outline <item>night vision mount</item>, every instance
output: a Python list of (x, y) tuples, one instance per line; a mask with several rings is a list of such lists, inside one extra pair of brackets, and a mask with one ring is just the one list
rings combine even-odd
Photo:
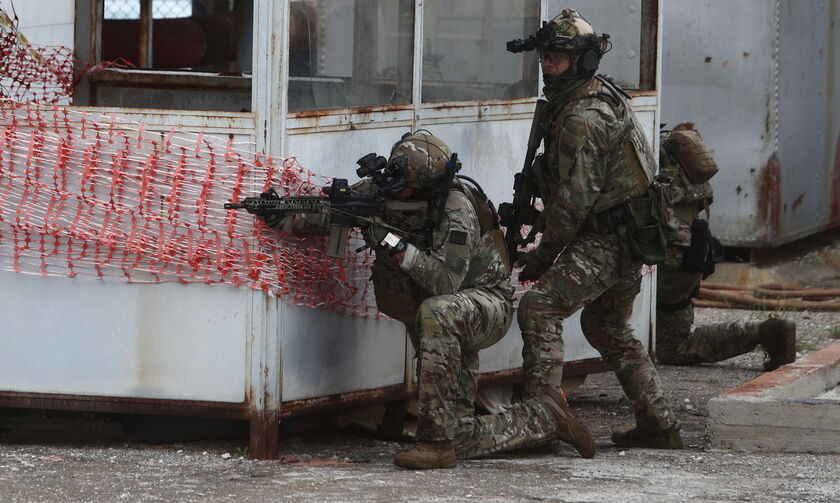
[(584, 36), (566, 37), (557, 33), (557, 24), (544, 21), (542, 25), (534, 35), (530, 35), (527, 39), (519, 39), (511, 40), (506, 43), (507, 52), (517, 53), (535, 50), (548, 53), (560, 51), (565, 52), (573, 52), (589, 50), (595, 50), (600, 57), (611, 49), (610, 34), (604, 34), (600, 36), (593, 34)]
[(404, 156), (397, 157), (389, 162), (382, 156), (373, 153), (369, 153), (358, 160), (357, 163), (360, 167), (356, 169), (356, 174), (361, 178), (370, 177), (372, 181), (384, 197), (392, 197), (406, 188), (408, 182), (406, 178), (407, 166), (407, 158)]

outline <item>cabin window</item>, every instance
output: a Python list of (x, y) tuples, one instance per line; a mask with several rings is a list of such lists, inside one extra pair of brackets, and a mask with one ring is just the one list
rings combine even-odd
[(289, 111), (338, 109), (343, 108), (412, 104), (412, 85), (414, 42), (414, 2), (410, 0), (292, 0), (290, 4), (289, 39), (289, 80), (288, 103)]
[(540, 1), (536, 0), (461, 0), (454, 2), (443, 0), (425, 0), (424, 5), (422, 94), (423, 103), (468, 100), (507, 99), (535, 97), (538, 90), (538, 61), (535, 52), (515, 54), (506, 51), (506, 42), (511, 39), (524, 38), (536, 31), (539, 26)]
[(81, 64), (96, 66), (98, 71), (88, 72), (77, 88), (74, 103), (85, 105), (197, 110), (250, 111), (253, 25), (253, 0), (90, 0), (76, 2), (76, 51)]

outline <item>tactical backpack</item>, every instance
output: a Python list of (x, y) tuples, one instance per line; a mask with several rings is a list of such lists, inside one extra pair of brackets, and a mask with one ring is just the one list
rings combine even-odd
[[(702, 273), (704, 279), (714, 272), (716, 263), (722, 258), (722, 245), (711, 233), (709, 226), (710, 206), (713, 201), (713, 191), (709, 181), (719, 170), (714, 158), (697, 131), (691, 129), (691, 125), (682, 125), (672, 130), (664, 130), (660, 132), (660, 174), (670, 178), (670, 196), (673, 213), (669, 218), (670, 244), (686, 248), (680, 266), (683, 270)], [(696, 218), (700, 211), (706, 211), (706, 220)], [(685, 225), (690, 225), (690, 231), (686, 234)]]

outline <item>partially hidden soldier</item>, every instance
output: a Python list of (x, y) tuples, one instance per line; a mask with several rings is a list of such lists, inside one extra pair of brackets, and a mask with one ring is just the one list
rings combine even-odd
[[(496, 416), (473, 417), (479, 363), (478, 352), (500, 340), (511, 325), (513, 314), (513, 288), (509, 281), (510, 267), (495, 212), (480, 187), (465, 177), (454, 177), (454, 158), (448, 146), (430, 134), (419, 132), (405, 135), (393, 146), (384, 173), (389, 173), (389, 186), (403, 188), (388, 197), (405, 203), (410, 212), (393, 211), (387, 228), (375, 224), (363, 232), (375, 254), (371, 277), (379, 310), (404, 323), (419, 358), (418, 394), (418, 416), (415, 447), (394, 456), (395, 465), (411, 469), (454, 468), (457, 458), (469, 458), (515, 448), (565, 440), (589, 457), (594, 456), (594, 443), (587, 429), (573, 416), (562, 396), (552, 392)], [(278, 218), (263, 217), (271, 226), (285, 231), (324, 232), (324, 219), (305, 214)], [(350, 187), (357, 194), (364, 197), (378, 190), (368, 177)], [(425, 218), (416, 212), (416, 201), (428, 202)], [(410, 237), (397, 235), (396, 228), (429, 232), (412, 233)], [(493, 435), (502, 431), (504, 439)]]
[[(537, 281), (519, 303), (518, 320), (523, 336), (524, 395), (531, 398), (547, 386), (560, 389), (564, 354), (561, 323), (582, 307), (581, 326), (586, 339), (612, 367), (635, 412), (636, 427), (612, 434), (613, 443), (627, 447), (682, 448), (680, 425), (665, 398), (656, 369), (643, 345), (634, 337), (628, 321), (641, 284), (642, 256), (656, 252), (644, 249), (646, 239), (633, 224), (636, 218), (648, 218), (639, 208), (652, 208), (649, 191), (657, 166), (646, 137), (631, 108), (629, 97), (611, 79), (595, 74), (602, 56), (610, 49), (609, 35), (597, 35), (590, 24), (573, 9), (566, 9), (528, 39), (508, 43), (508, 51), (539, 50), (548, 110), (543, 121), (544, 153), (534, 164), (535, 182), (545, 208), (535, 226), (543, 234), (537, 247), (520, 256), (520, 281)], [(664, 256), (664, 232), (655, 237)]]
[[(714, 272), (715, 252), (721, 245), (712, 236), (708, 225), (709, 207), (713, 201), (713, 192), (709, 180), (718, 170), (717, 164), (699, 134), (689, 123), (679, 125), (672, 130), (663, 130), (660, 135), (660, 174), (669, 177), (674, 209), (666, 261), (658, 267), (657, 292), (656, 353), (659, 363), (682, 365), (717, 362), (755, 350), (760, 343), (767, 353), (764, 369), (771, 370), (795, 360), (796, 327), (793, 322), (772, 317), (762, 322), (729, 322), (692, 327), (694, 319), (694, 306), (692, 298), (699, 292), (700, 282)], [(701, 219), (701, 213), (705, 213), (706, 219)]]

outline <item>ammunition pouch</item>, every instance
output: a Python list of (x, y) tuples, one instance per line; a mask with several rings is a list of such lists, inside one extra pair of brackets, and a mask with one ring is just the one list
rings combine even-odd
[(580, 231), (599, 233), (617, 233), (625, 246), (631, 260), (651, 265), (660, 264), (665, 261), (667, 244), (666, 231), (662, 217), (664, 203), (661, 184), (654, 182), (644, 194), (591, 216), (584, 223)]
[(655, 182), (648, 189), (644, 195), (630, 200), (623, 204), (626, 229), (626, 243), (631, 258), (649, 265), (655, 265), (665, 262), (667, 244), (666, 231), (663, 225), (662, 196), (659, 184)]

